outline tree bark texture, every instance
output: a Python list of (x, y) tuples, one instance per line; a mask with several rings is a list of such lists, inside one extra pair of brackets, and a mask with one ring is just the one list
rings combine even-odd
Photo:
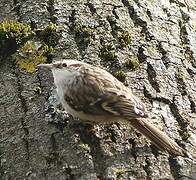
[[(192, 0), (102, 0), (78, 0), (74, 1), (68, 0), (1, 0), (0, 7), (0, 21), (10, 19), (26, 23), (37, 29), (45, 27), (51, 22), (55, 24), (60, 35), (55, 50), (55, 59), (73, 59), (82, 60), (89, 63), (104, 67), (114, 74), (120, 70), (126, 74), (126, 83), (145, 103), (149, 112), (150, 120), (175, 140), (192, 155), (196, 154), (196, 51), (196, 2)], [(11, 57), (9, 56), (0, 60), (0, 179), (4, 180), (13, 179), (65, 180), (69, 179), (84, 180), (112, 180), (129, 179), (133, 180), (154, 179), (178, 179), (182, 180), (189, 179), (196, 179), (196, 166), (191, 160), (181, 157), (175, 157), (166, 153), (162, 154), (153, 147), (148, 140), (130, 126), (121, 124), (101, 125), (91, 125), (85, 124), (68, 116), (59, 105), (51, 73), (42, 70), (32, 73), (28, 73), (20, 69), (10, 61)], [(140, 67), (131, 70), (125, 66), (127, 59), (134, 58), (138, 60)], [(112, 62), (100, 51), (110, 53), (109, 57), (115, 58)], [(34, 91), (38, 86), (42, 91), (38, 94)], [(76, 30), (76, 24), (85, 29)]]

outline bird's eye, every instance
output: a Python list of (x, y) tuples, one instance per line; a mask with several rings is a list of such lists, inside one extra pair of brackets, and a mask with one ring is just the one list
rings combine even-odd
[(62, 67), (67, 67), (67, 65), (68, 64), (64, 63), (63, 62)]

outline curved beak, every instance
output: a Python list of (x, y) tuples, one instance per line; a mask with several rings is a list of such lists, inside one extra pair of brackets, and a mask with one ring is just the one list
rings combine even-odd
[(43, 68), (41, 67), (51, 69), (53, 68), (53, 64), (41, 64), (37, 65), (38, 69), (39, 67)]

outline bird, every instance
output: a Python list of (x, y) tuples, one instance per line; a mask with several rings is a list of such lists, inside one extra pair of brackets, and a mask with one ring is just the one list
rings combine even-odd
[(128, 123), (153, 143), (159, 150), (167, 152), (174, 155), (186, 157), (188, 152), (178, 145), (175, 141), (153, 124), (151, 123), (144, 103), (138, 97), (133, 94), (131, 89), (125, 85), (107, 71), (99, 67), (77, 60), (68, 60), (64, 59), (48, 64), (39, 64), (37, 68), (46, 68), (51, 70), (53, 75), (55, 85), (57, 89), (57, 94), (63, 107), (67, 113), (71, 115), (87, 122), (108, 124), (117, 122)]

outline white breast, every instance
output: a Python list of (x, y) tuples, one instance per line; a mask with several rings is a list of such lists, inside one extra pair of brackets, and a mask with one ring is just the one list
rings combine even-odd
[(56, 69), (52, 70), (52, 71), (54, 79), (54, 84), (56, 85), (57, 89), (57, 93), (59, 97), (61, 103), (66, 112), (72, 115), (72, 116), (76, 116), (75, 111), (65, 102), (64, 95), (66, 92), (66, 86), (68, 82), (69, 82), (71, 78), (73, 78), (74, 74), (70, 72), (65, 69), (64, 70), (60, 69)]
[(69, 83), (72, 77), (73, 78), (75, 77), (73, 76), (77, 74), (74, 74), (68, 71), (56, 70), (55, 70), (51, 72), (53, 72), (54, 80), (54, 82), (57, 88), (57, 93), (59, 97), (61, 103), (66, 112), (70, 114), (74, 117), (77, 117), (81, 119), (90, 121), (95, 122), (101, 122), (108, 123), (112, 121), (112, 122), (117, 121), (114, 119), (110, 119), (107, 117), (100, 115), (93, 115), (87, 114), (82, 111), (77, 111), (71, 108), (66, 102), (64, 97), (66, 92), (66, 88)]

